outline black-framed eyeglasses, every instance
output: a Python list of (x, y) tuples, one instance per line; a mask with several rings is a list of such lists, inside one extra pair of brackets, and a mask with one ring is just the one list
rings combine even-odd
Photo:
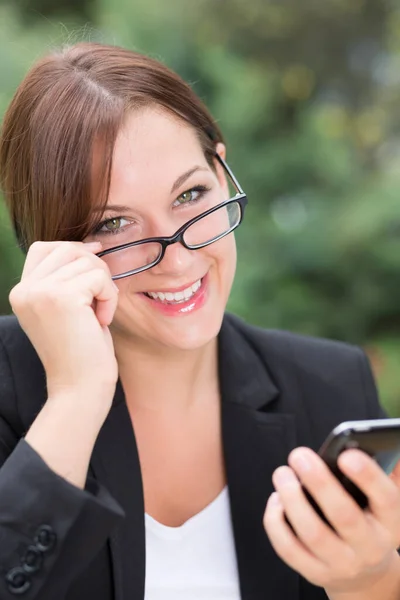
[(96, 254), (107, 263), (113, 280), (124, 278), (147, 270), (155, 266), (163, 259), (167, 247), (175, 243), (180, 243), (189, 250), (196, 250), (207, 246), (221, 239), (236, 229), (241, 223), (247, 203), (247, 197), (233, 173), (225, 161), (216, 152), (215, 156), (230, 178), (237, 192), (235, 196), (224, 201), (191, 219), (179, 228), (174, 235), (167, 237), (154, 237), (128, 243), (107, 249)]

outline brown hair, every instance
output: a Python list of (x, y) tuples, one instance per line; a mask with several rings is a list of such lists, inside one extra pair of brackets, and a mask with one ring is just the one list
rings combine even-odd
[[(115, 139), (128, 111), (153, 104), (161, 106), (189, 123), (195, 128), (207, 159), (211, 165), (216, 142), (223, 141), (221, 132), (206, 108), (187, 83), (163, 64), (147, 56), (122, 48), (92, 43), (79, 43), (45, 57), (32, 68), (20, 85), (4, 117), (0, 139), (0, 182), (19, 243), (25, 251), (33, 241), (69, 240), (80, 241), (89, 233), (94, 224), (91, 216), (94, 199), (102, 198), (101, 207), (106, 205)], [(101, 158), (96, 163), (95, 178), (93, 171), (93, 152), (96, 143), (96, 152)]]

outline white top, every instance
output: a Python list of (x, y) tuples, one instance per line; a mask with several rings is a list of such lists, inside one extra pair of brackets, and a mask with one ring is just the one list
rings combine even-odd
[(225, 487), (218, 497), (204, 509), (179, 527), (169, 527), (161, 524), (146, 513), (145, 517), (146, 537), (146, 565), (145, 600), (240, 600), (239, 581), (231, 519), (228, 489)]

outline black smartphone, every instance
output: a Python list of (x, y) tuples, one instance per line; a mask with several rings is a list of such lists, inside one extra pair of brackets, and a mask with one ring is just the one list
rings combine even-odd
[[(366, 420), (344, 422), (333, 429), (321, 447), (318, 453), (349, 494), (353, 497), (362, 509), (367, 508), (368, 502), (367, 497), (355, 484), (342, 473), (337, 464), (338, 456), (347, 449), (356, 448), (361, 450), (373, 458), (387, 474), (391, 472), (400, 458), (400, 418), (392, 419)], [(318, 505), (308, 491), (304, 490), (305, 494), (315, 510), (324, 521), (330, 525)]]
[(349, 480), (340, 470), (337, 464), (337, 460), (341, 452), (347, 449), (356, 448), (361, 450), (373, 458), (388, 475), (389, 475), (400, 458), (400, 418), (390, 419), (352, 421), (342, 423), (333, 430), (320, 448), (319, 453), (330, 469), (339, 480), (343, 486), (362, 508), (366, 508), (368, 504), (367, 498), (354, 483)]

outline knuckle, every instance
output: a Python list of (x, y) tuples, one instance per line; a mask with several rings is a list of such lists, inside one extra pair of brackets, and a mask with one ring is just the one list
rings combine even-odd
[(104, 271), (111, 277), (111, 272), (107, 263), (103, 259), (99, 257), (94, 254), (90, 253), (89, 257), (94, 263), (95, 264)]
[(10, 304), (16, 314), (21, 314), (27, 311), (37, 314), (44, 310), (47, 310), (56, 303), (60, 295), (60, 293), (57, 287), (46, 285), (42, 282), (32, 282), (28, 285), (21, 283), (11, 290), (9, 297)]
[(307, 544), (311, 546), (318, 546), (323, 543), (325, 536), (325, 528), (321, 525), (306, 528), (302, 532), (302, 537)]
[(97, 266), (91, 270), (91, 276), (93, 281), (97, 284), (103, 286), (107, 285), (108, 281), (109, 281), (109, 277), (108, 275), (103, 268)]
[(19, 283), (11, 289), (8, 297), (11, 307), (16, 310), (20, 309), (24, 305), (25, 301), (25, 295), (26, 297), (25, 291), (23, 286)]
[(371, 551), (367, 556), (365, 560), (365, 564), (368, 569), (375, 569), (381, 565), (384, 557), (384, 554), (380, 551), (382, 550), (379, 550), (375, 551)]
[(339, 557), (336, 563), (336, 577), (342, 579), (357, 579), (365, 567), (365, 563), (358, 555), (355, 550), (349, 549), (344, 554)]
[(95, 257), (102, 262), (102, 267), (106, 273), (109, 279), (111, 280), (112, 278), (111, 272), (109, 267), (107, 263), (105, 263), (101, 258)]
[(66, 241), (67, 242), (62, 242), (56, 251), (61, 255), (67, 259), (71, 260), (71, 261), (75, 259), (78, 255), (79, 254), (79, 250), (75, 243)]
[(108, 281), (107, 273), (106, 272), (102, 267), (103, 266), (96, 266), (93, 270), (93, 271), (99, 279), (106, 281)]
[(345, 530), (352, 530), (357, 525), (357, 521), (359, 517), (359, 513), (356, 508), (346, 506), (344, 507), (338, 506), (336, 511), (335, 520), (335, 524), (339, 527)]
[(34, 241), (30, 246), (28, 252), (28, 254), (35, 254), (40, 251), (41, 251), (44, 246), (45, 242), (39, 241)]
[(77, 259), (80, 261), (79, 262), (84, 270), (88, 270), (93, 268), (93, 261), (89, 255), (85, 255)]
[(352, 580), (356, 580), (360, 575), (361, 570), (361, 566), (358, 562), (353, 562), (346, 566), (345, 572), (344, 574), (346, 578)]

